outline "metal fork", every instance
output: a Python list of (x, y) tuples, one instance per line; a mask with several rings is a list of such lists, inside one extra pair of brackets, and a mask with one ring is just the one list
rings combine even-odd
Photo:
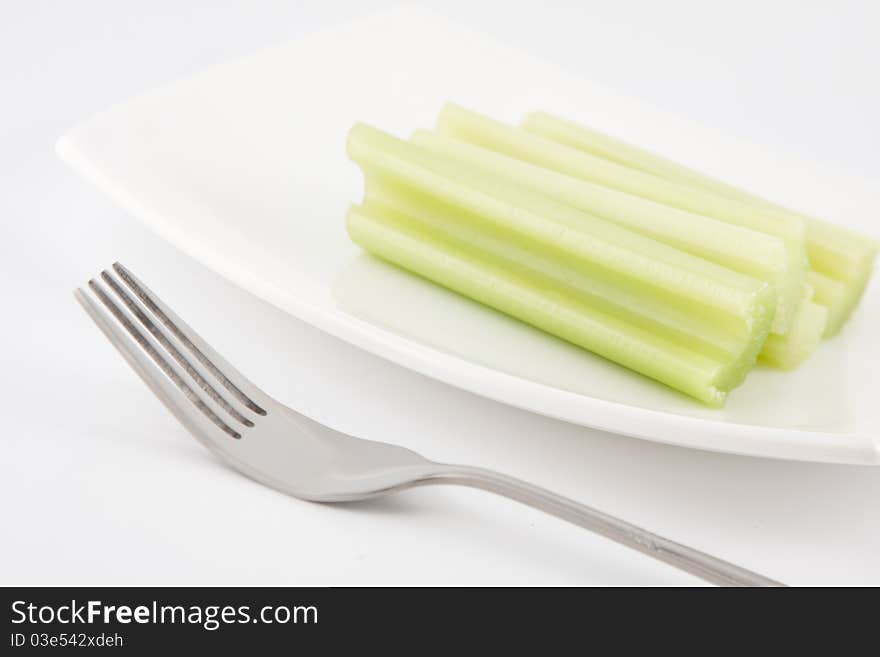
[(403, 447), (353, 437), (324, 426), (269, 397), (221, 357), (128, 270), (117, 263), (74, 293), (78, 301), (138, 374), (193, 436), (217, 457), (241, 473), (265, 485), (298, 498), (316, 502), (342, 502), (366, 499), (426, 484), (455, 484), (490, 491), (533, 507), (597, 533), (715, 584), (729, 586), (781, 586), (778, 582), (654, 534), (616, 518), (523, 481), (485, 469), (432, 462)]

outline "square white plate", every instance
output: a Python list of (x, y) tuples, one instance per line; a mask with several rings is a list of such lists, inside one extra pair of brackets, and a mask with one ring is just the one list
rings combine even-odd
[(361, 253), (348, 239), (343, 225), (346, 207), (361, 196), (360, 174), (345, 156), (346, 131), (357, 119), (403, 135), (432, 124), (443, 101), (452, 100), (511, 122), (537, 107), (574, 117), (799, 208), (854, 227), (869, 227), (880, 213), (878, 188), (726, 138), (608, 91), (424, 11), (404, 7), (261, 52), (145, 94), (100, 113), (58, 140), (59, 156), (170, 242), (237, 284), (323, 330), (395, 362), (451, 384), (506, 403), (576, 423), (660, 442), (758, 456), (849, 463), (880, 463), (880, 406), (872, 375), (879, 364), (877, 285), (875, 281), (851, 323), (794, 373), (757, 368), (722, 410), (710, 409), (642, 377)]

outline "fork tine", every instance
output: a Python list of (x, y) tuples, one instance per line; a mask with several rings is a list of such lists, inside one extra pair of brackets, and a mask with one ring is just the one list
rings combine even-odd
[(93, 280), (89, 280), (89, 288), (101, 304), (96, 303), (83, 289), (77, 289), (73, 295), (105, 335), (123, 356), (129, 364), (181, 423), (197, 436), (203, 435), (205, 430), (204, 422), (198, 422), (198, 409), (201, 418), (209, 420), (211, 424), (233, 438), (241, 438), (240, 434), (228, 425), (208, 406), (163, 357), (100, 286)]
[(257, 397), (263, 404), (268, 397), (256, 386), (210, 346), (190, 327), (166, 305), (145, 285), (120, 263), (116, 261), (112, 268), (126, 286), (153, 315), (231, 395), (251, 411), (260, 415), (266, 415), (267, 411), (252, 399)]
[(138, 304), (130, 297), (116, 280), (105, 270), (100, 274), (103, 280), (136, 318), (161, 345), (176, 362), (211, 399), (226, 412), (242, 424), (248, 427), (253, 427), (253, 422), (238, 411), (224, 398), (217, 391), (186, 358), (173, 343), (156, 325)]

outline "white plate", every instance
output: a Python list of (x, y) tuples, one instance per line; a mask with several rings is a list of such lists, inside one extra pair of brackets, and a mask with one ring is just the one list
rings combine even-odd
[(725, 410), (710, 409), (642, 377), (360, 253), (345, 234), (343, 219), (347, 206), (361, 195), (360, 172), (345, 158), (345, 135), (353, 121), (364, 120), (402, 135), (431, 124), (441, 104), (449, 99), (510, 121), (537, 107), (578, 118), (789, 203), (853, 226), (872, 224), (880, 214), (877, 188), (725, 138), (598, 87), (428, 13), (412, 9), (398, 9), (235, 61), (120, 104), (79, 125), (57, 143), (59, 156), (166, 239), (237, 284), (323, 330), (408, 368), (492, 399), (579, 424), (666, 443), (758, 456), (849, 463), (880, 462), (880, 411), (873, 377), (878, 363), (878, 284), (872, 285), (858, 313), (838, 338), (824, 343), (817, 354), (793, 374), (758, 368), (730, 397)]

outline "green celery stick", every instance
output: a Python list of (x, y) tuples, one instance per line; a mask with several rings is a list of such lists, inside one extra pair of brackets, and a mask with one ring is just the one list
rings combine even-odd
[(473, 250), (507, 270), (516, 272), (521, 278), (536, 277), (552, 285), (553, 295), (561, 290), (590, 307), (725, 364), (718, 382), (731, 388), (739, 384), (754, 364), (769, 329), (769, 320), (761, 331), (746, 333), (740, 325), (731, 326), (716, 319), (682, 311), (647, 290), (638, 288), (630, 289), (572, 267), (562, 266), (559, 261), (509, 240), (502, 240), (481, 229), (480, 221), (469, 214), (424, 194), (378, 176), (367, 174), (365, 204), (401, 216), (462, 249)]
[(482, 115), (448, 103), (441, 112), (437, 126), (440, 132), (562, 173), (626, 192), (687, 211), (782, 238), (786, 247), (786, 277), (776, 288), (778, 299), (773, 331), (785, 334), (802, 298), (802, 289), (807, 264), (803, 221), (772, 209), (756, 208), (753, 204), (734, 200), (630, 168), (578, 150), (524, 130), (502, 124)]
[[(552, 302), (562, 297), (576, 301), (579, 307), (615, 320), (615, 326), (625, 326), (713, 363), (712, 384), (714, 393), (688, 391), (707, 403), (740, 382), (763, 344), (772, 319), (776, 297), (770, 285), (693, 256), (547, 198), (500, 181), (476, 167), (447, 161), (427, 151), (364, 125), (356, 125), (349, 134), (348, 153), (365, 170), (367, 206), (383, 217), (395, 217), (418, 235), (431, 235), (435, 240), (518, 278), (535, 286)], [(535, 321), (535, 309), (525, 316), (480, 297), (476, 298), (642, 372), (644, 370), (598, 343), (594, 349), (583, 335), (577, 339), (555, 332), (551, 324)], [(403, 262), (352, 237), (367, 249), (472, 297), (464, 286), (435, 278), (411, 261)], [(660, 379), (683, 390), (671, 373)], [(658, 379), (660, 375), (653, 369), (643, 372)]]
[(824, 337), (831, 337), (838, 332), (857, 307), (870, 280), (877, 251), (877, 243), (851, 232), (817, 220), (810, 220), (808, 229), (811, 240), (807, 243), (811, 269), (808, 273), (808, 281), (816, 288), (816, 301), (828, 307), (829, 318)]
[(828, 311), (826, 330), (826, 335), (833, 335), (846, 322), (846, 311), (848, 303), (848, 295), (850, 288), (846, 283), (837, 280), (811, 269), (807, 275), (807, 282), (814, 290), (814, 301), (826, 307)]
[(765, 283), (671, 247), (602, 219), (543, 196), (498, 180), (475, 167), (449, 163), (425, 150), (360, 123), (349, 132), (348, 155), (369, 174), (387, 177), (415, 190), (430, 194), (462, 211), (470, 213), (485, 225), (483, 230), (551, 255), (561, 264), (573, 264), (630, 287), (649, 287), (655, 295), (690, 310), (714, 313), (733, 323), (739, 321), (748, 330), (768, 312)]
[(777, 237), (698, 215), (538, 166), (437, 132), (417, 131), (412, 138), (413, 143), (451, 161), (476, 166), (496, 177), (546, 195), (584, 211), (589, 212), (680, 249), (777, 286), (785, 274), (786, 255), (784, 241)]
[[(522, 125), (526, 130), (582, 151), (591, 153), (617, 163), (674, 181), (698, 187), (729, 198), (746, 202), (804, 220), (806, 227), (807, 249), (811, 270), (822, 276), (842, 283), (847, 289), (845, 293), (827, 296), (843, 306), (837, 307), (828, 306), (829, 315), (825, 336), (835, 334), (858, 304), (872, 270), (873, 261), (878, 251), (878, 242), (848, 229), (789, 210), (758, 196), (615, 138), (542, 112), (537, 112), (527, 116)], [(816, 302), (828, 305), (817, 286)]]
[(723, 368), (720, 363), (590, 307), (571, 295), (558, 292), (550, 293), (551, 288), (534, 277), (521, 277), (487, 260), (481, 252), (450, 243), (401, 216), (370, 204), (351, 207), (347, 220), (347, 229), (352, 240), (371, 253), (455, 291), (670, 386), (712, 406), (722, 406), (729, 391), (716, 382)]
[(759, 356), (761, 361), (782, 369), (793, 369), (811, 355), (817, 348), (824, 334), (828, 317), (828, 310), (825, 306), (815, 302), (813, 298), (814, 291), (811, 285), (805, 285), (805, 295), (804, 300), (800, 306), (789, 331), (785, 336), (781, 336), (773, 334), (769, 335)]
[(863, 285), (865, 273), (871, 270), (874, 259), (878, 251), (878, 242), (847, 229), (815, 219), (807, 218), (808, 234), (808, 253), (811, 265), (815, 270), (842, 282)]
[(828, 311), (828, 322), (824, 336), (829, 337), (835, 335), (842, 327), (852, 312), (856, 307), (870, 278), (871, 268), (869, 267), (859, 283), (849, 283), (838, 280), (814, 270), (808, 271), (807, 282), (815, 289), (814, 301), (826, 307)]

